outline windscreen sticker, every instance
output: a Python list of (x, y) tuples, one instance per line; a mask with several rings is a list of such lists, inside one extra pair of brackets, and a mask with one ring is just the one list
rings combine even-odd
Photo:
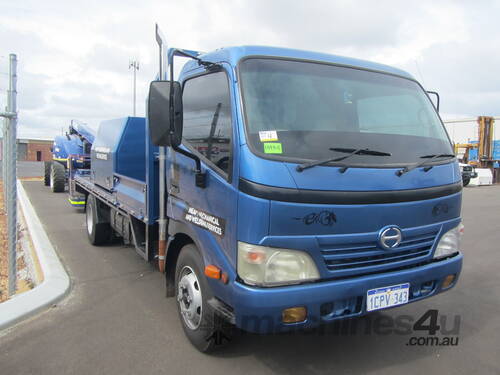
[(277, 132), (276, 130), (270, 130), (268, 131), (259, 131), (259, 137), (261, 142), (276, 141), (278, 141), (278, 137)]
[(269, 154), (282, 154), (283, 152), (281, 143), (264, 143), (264, 153)]
[(184, 219), (188, 222), (198, 226), (211, 232), (221, 237), (225, 236), (224, 235), (225, 229), (225, 220), (192, 207), (187, 207), (189, 208), (185, 211), (185, 215)]

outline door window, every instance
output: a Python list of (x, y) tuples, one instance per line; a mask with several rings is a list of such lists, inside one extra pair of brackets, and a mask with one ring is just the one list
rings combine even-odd
[(196, 77), (186, 81), (183, 91), (183, 139), (191, 146), (222, 171), (228, 174), (231, 163), (232, 153), (232, 140), (231, 111), (228, 81), (225, 72), (217, 72)]

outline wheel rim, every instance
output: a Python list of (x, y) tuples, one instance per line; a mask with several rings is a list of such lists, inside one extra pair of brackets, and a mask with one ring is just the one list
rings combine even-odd
[(202, 319), (202, 294), (199, 281), (192, 268), (186, 266), (181, 270), (180, 279), (178, 285), (177, 299), (184, 322), (189, 329), (194, 330), (198, 328)]
[(93, 229), (93, 209), (91, 204), (88, 204), (86, 208), (86, 218), (87, 230), (89, 235), (92, 235)]

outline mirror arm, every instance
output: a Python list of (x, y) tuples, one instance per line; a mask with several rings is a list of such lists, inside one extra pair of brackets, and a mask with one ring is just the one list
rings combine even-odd
[(440, 102), (440, 97), (438, 93), (439, 92), (431, 91), (427, 91), (428, 94), (432, 94), (435, 95), (437, 100), (436, 107), (437, 112), (439, 112)]
[(174, 80), (173, 55), (172, 55), (171, 59), (172, 59), (169, 63), (170, 71), (169, 75), (170, 81), (169, 103), (169, 108), (170, 128), (170, 137), (172, 137), (175, 132), (175, 128), (174, 123), (175, 119), (174, 112)]
[(195, 174), (195, 182), (197, 187), (204, 188), (206, 187), (206, 173), (201, 171), (201, 163), (199, 157), (192, 153), (183, 149), (178, 146), (174, 145), (172, 145), (172, 149), (181, 154), (185, 156), (194, 160), (196, 165)]
[(172, 145), (172, 148), (177, 152), (184, 155), (189, 158), (193, 159), (195, 161), (196, 167), (195, 172), (197, 173), (201, 173), (201, 163), (199, 157), (190, 152), (183, 149), (178, 146), (176, 146)]
[(175, 55), (193, 59), (197, 61), (199, 65), (204, 67), (207, 69), (213, 69), (220, 68), (220, 64), (207, 61), (203, 60), (198, 57), (191, 54), (181, 49), (174, 49), (171, 55), (173, 60), (173, 56)]

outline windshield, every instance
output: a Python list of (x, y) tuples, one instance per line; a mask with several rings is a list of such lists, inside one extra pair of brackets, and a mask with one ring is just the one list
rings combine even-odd
[(383, 157), (366, 154), (355, 155), (347, 164), (365, 166), (403, 165), (420, 161), (420, 156), (427, 154), (453, 154), (449, 139), (430, 101), (420, 86), (412, 80), (381, 73), (317, 63), (273, 59), (251, 58), (240, 62), (240, 74), (248, 142), (253, 152), (265, 157), (298, 162), (325, 159), (336, 155), (332, 148), (372, 149), (391, 154)]

